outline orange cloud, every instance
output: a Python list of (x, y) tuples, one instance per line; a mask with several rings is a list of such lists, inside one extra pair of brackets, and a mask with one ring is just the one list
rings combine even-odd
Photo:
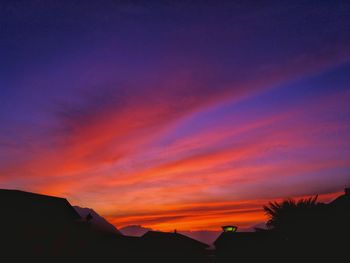
[[(186, 229), (213, 229), (224, 223), (236, 222), (245, 227), (261, 221), (265, 218), (260, 210), (261, 202), (252, 201), (253, 205), (242, 209), (221, 203), (213, 209), (206, 208), (203, 213), (196, 214), (199, 204), (212, 200), (230, 200), (237, 203), (243, 197), (253, 200), (263, 195), (256, 185), (275, 180), (282, 176), (286, 180), (292, 177), (297, 178), (300, 174), (317, 172), (331, 168), (349, 168), (349, 160), (317, 157), (311, 160), (293, 156), (295, 150), (328, 148), (343, 144), (343, 140), (319, 141), (318, 135), (324, 131), (324, 123), (309, 123), (303, 116), (322, 113), (325, 105), (335, 105), (344, 94), (320, 100), (315, 99), (308, 111), (292, 109), (286, 112), (258, 115), (248, 121), (224, 123), (221, 127), (212, 127), (190, 136), (178, 136), (166, 148), (157, 144), (159, 138), (171, 132), (179, 122), (230, 100), (249, 99), (249, 97), (301, 76), (311, 75), (341, 62), (347, 58), (345, 50), (336, 54), (328, 53), (321, 56), (301, 56), (288, 62), (256, 69), (251, 79), (242, 79), (226, 83), (217, 92), (211, 87), (204, 96), (185, 92), (190, 83), (195, 91), (201, 89), (201, 84), (188, 73), (178, 80), (176, 75), (163, 78), (155, 89), (149, 89), (149, 94), (127, 98), (122, 106), (109, 105), (98, 110), (88, 109), (83, 116), (64, 118), (60, 121), (66, 130), (46, 146), (41, 144), (33, 148), (33, 155), (14, 166), (2, 168), (2, 182), (6, 184), (15, 178), (30, 190), (56, 195), (66, 196), (76, 203), (91, 206), (105, 214), (119, 210), (124, 216), (110, 218), (117, 226), (135, 223), (154, 228), (168, 229), (183, 225)], [(296, 190), (286, 187), (281, 190), (302, 194), (307, 192), (307, 186)], [(335, 129), (347, 129), (336, 123), (325, 130), (330, 133)], [(279, 160), (282, 153), (291, 153), (289, 161)], [(188, 210), (180, 209), (183, 204), (194, 202), (197, 206), (193, 205)], [(281, 198), (281, 194), (277, 189), (270, 198)], [(132, 215), (136, 211), (146, 211), (141, 215)], [(183, 91), (189, 96), (182, 99)], [(169, 84), (171, 92), (164, 89)]]

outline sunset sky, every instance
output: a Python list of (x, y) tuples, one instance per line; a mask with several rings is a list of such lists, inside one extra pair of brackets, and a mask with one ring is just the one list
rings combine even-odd
[(118, 227), (136, 224), (161, 230), (216, 230), (225, 224), (235, 224), (242, 228), (253, 226), (266, 220), (261, 206), (271, 200), (320, 194), (320, 200), (328, 201), (350, 184), (350, 1), (174, 1), (117, 1), (1, 0), (0, 5), (0, 188), (17, 189), (65, 197), (74, 205), (91, 207)]

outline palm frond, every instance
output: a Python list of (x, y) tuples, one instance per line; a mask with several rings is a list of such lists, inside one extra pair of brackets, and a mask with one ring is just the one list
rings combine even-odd
[(313, 209), (318, 205), (317, 201), (318, 195), (307, 198), (302, 198), (297, 201), (293, 199), (286, 199), (281, 202), (270, 202), (266, 205), (263, 206), (263, 210), (268, 217), (268, 220), (266, 224), (268, 228), (282, 228), (287, 226), (289, 227), (297, 223), (295, 219), (297, 219), (305, 215), (305, 212)]

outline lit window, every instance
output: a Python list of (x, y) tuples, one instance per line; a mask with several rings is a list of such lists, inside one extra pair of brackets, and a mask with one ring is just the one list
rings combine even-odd
[(223, 226), (222, 228), (224, 232), (236, 232), (237, 228), (236, 226)]

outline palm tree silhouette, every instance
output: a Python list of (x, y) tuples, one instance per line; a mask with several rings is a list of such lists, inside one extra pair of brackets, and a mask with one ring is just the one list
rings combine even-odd
[(290, 233), (294, 232), (295, 233), (300, 232), (300, 230), (304, 231), (307, 229), (311, 230), (312, 226), (316, 223), (319, 209), (321, 206), (321, 204), (317, 202), (318, 195), (308, 198), (298, 200), (298, 201), (291, 199), (284, 200), (280, 203), (276, 202), (270, 202), (263, 207), (265, 213), (269, 218), (266, 224), (269, 229), (272, 229), (278, 232)]

